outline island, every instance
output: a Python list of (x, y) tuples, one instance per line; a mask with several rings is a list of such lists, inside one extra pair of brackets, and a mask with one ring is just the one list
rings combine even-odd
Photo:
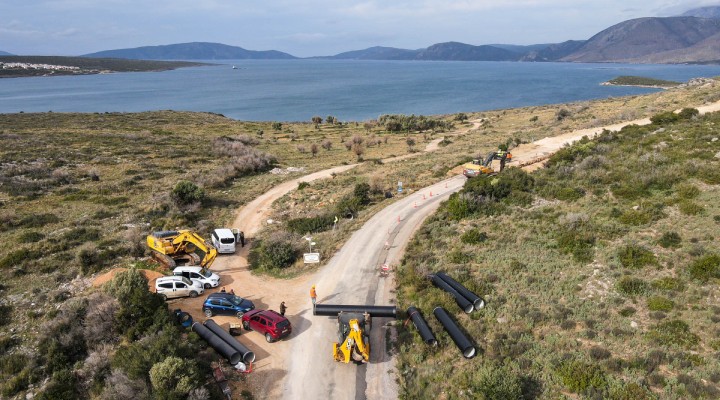
[(603, 83), (600, 85), (617, 86), (631, 86), (655, 88), (661, 88), (665, 89), (681, 85), (681, 82), (670, 81), (652, 78), (633, 76), (620, 76), (609, 81)]

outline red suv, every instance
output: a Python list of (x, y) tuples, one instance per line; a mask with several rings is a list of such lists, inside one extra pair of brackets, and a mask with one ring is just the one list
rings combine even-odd
[(253, 330), (265, 335), (266, 341), (271, 343), (291, 334), (292, 328), (288, 319), (273, 310), (256, 310), (249, 311), (242, 316), (242, 324), (245, 330)]

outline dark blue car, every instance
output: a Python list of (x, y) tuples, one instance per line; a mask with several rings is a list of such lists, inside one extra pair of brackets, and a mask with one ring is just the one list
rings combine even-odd
[(252, 301), (242, 298), (230, 293), (213, 293), (208, 296), (203, 305), (203, 312), (208, 318), (217, 315), (235, 315), (239, 318), (241, 318), (245, 312), (255, 309), (255, 307)]

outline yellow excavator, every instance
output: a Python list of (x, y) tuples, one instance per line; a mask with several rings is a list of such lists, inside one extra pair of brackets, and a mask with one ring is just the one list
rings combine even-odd
[(202, 267), (209, 267), (213, 262), (217, 256), (217, 251), (215, 247), (195, 232), (188, 230), (179, 230), (177, 231), (163, 231), (155, 232), (147, 236), (147, 245), (152, 251), (152, 256), (167, 268), (171, 270), (180, 265), (198, 265)]
[(365, 333), (365, 328), (370, 329), (371, 320), (369, 313), (340, 312), (338, 315), (339, 331), (338, 333), (341, 343), (333, 343), (333, 356), (336, 361), (347, 363), (352, 361), (358, 364), (368, 363), (370, 355), (370, 347), (369, 338)]
[(509, 151), (497, 150), (489, 153), (485, 160), (475, 159), (471, 162), (467, 163), (463, 165), (463, 174), (469, 178), (481, 175), (493, 175), (497, 172), (491, 168), (492, 161), (496, 159), (501, 161), (499, 171), (504, 169), (506, 162), (512, 161), (512, 155)]

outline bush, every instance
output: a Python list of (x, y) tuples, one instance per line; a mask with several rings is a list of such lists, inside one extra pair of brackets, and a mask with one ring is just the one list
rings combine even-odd
[(595, 364), (591, 364), (579, 360), (575, 361), (565, 361), (560, 364), (556, 371), (562, 382), (570, 391), (577, 393), (582, 393), (589, 389), (603, 391), (607, 386), (607, 382), (605, 374), (600, 367)]
[(557, 240), (558, 245), (561, 251), (566, 254), (571, 254), (576, 261), (582, 263), (588, 263), (593, 261), (594, 257), (594, 251), (595, 237), (590, 231), (579, 227), (580, 228), (565, 228), (564, 230), (560, 230)]
[(680, 247), (681, 239), (680, 235), (677, 233), (672, 231), (670, 232), (665, 232), (658, 241), (659, 245), (665, 248), (675, 248)]
[(478, 244), (486, 241), (488, 238), (487, 234), (476, 229), (470, 229), (461, 235), (460, 239), (462, 243), (471, 244)]
[(679, 197), (685, 199), (691, 199), (696, 197), (700, 194), (700, 190), (694, 185), (685, 183), (680, 185), (676, 188), (676, 192)]
[(647, 283), (641, 279), (625, 276), (618, 281), (616, 285), (618, 292), (624, 295), (629, 296), (633, 296), (646, 294), (648, 287)]
[(674, 305), (674, 302), (664, 297), (658, 296), (651, 296), (647, 301), (648, 309), (651, 311), (658, 311), (667, 312), (673, 309)]
[(164, 360), (153, 365), (149, 372), (149, 376), (153, 389), (153, 394), (158, 398), (165, 398), (169, 399), (182, 397), (196, 388), (203, 382), (202, 377), (198, 370), (195, 362), (177, 357), (167, 357)]
[(679, 118), (684, 119), (691, 119), (695, 117), (699, 116), (699, 110), (695, 108), (684, 108), (678, 113)]
[(651, 265), (657, 262), (655, 255), (650, 251), (643, 247), (635, 245), (627, 245), (619, 250), (618, 255), (621, 264), (626, 268), (638, 269), (647, 265)]
[(666, 346), (675, 345), (687, 348), (694, 347), (699, 341), (699, 337), (690, 331), (688, 324), (681, 320), (676, 319), (659, 323), (649, 331), (647, 335), (649, 339), (658, 344)]
[(655, 115), (650, 118), (651, 122), (656, 125), (663, 125), (672, 123), (680, 120), (680, 116), (671, 111), (660, 113)]
[(678, 203), (678, 207), (681, 213), (687, 215), (698, 215), (704, 211), (704, 207), (694, 202), (687, 200), (683, 200)]
[(268, 239), (259, 241), (257, 245), (251, 249), (251, 253), (248, 260), (252, 268), (272, 270), (273, 269), (283, 269), (292, 265), (298, 259), (298, 252), (291, 241), (292, 237), (289, 235), (278, 235)]
[(289, 220), (286, 225), (288, 230), (300, 234), (305, 234), (325, 231), (333, 227), (334, 223), (334, 216), (329, 214), (321, 215), (320, 216), (294, 219)]
[(553, 192), (555, 198), (559, 200), (566, 201), (573, 201), (577, 200), (581, 198), (585, 195), (585, 191), (581, 188), (562, 187), (558, 189)]
[(671, 277), (663, 277), (652, 282), (652, 286), (657, 289), (663, 290), (676, 291), (683, 291), (685, 288), (685, 284), (677, 278)]
[(38, 242), (45, 238), (45, 235), (39, 232), (33, 231), (28, 231), (20, 235), (19, 239), (18, 239), (20, 243), (33, 243)]
[(611, 352), (605, 348), (600, 346), (592, 346), (589, 350), (589, 354), (592, 359), (595, 360), (603, 360), (607, 359), (611, 357)]
[(171, 197), (178, 205), (187, 205), (200, 202), (205, 198), (205, 191), (192, 182), (185, 180), (181, 180), (172, 188)]
[(520, 377), (506, 366), (500, 367), (489, 366), (481, 368), (477, 373), (477, 378), (473, 384), (473, 394), (476, 390), (482, 400), (506, 399), (519, 399), (523, 397), (522, 383)]
[(654, 394), (635, 382), (632, 382), (627, 384), (620, 388), (612, 390), (609, 397), (608, 396), (609, 400), (650, 400), (655, 399)]
[(696, 280), (703, 282), (707, 282), (712, 278), (716, 278), (720, 277), (720, 256), (715, 254), (708, 254), (693, 261), (688, 270), (691, 277)]
[(1, 305), (0, 306), (0, 326), (4, 326), (12, 322), (12, 313), (13, 309), (12, 305), (7, 304), (3, 304)]

